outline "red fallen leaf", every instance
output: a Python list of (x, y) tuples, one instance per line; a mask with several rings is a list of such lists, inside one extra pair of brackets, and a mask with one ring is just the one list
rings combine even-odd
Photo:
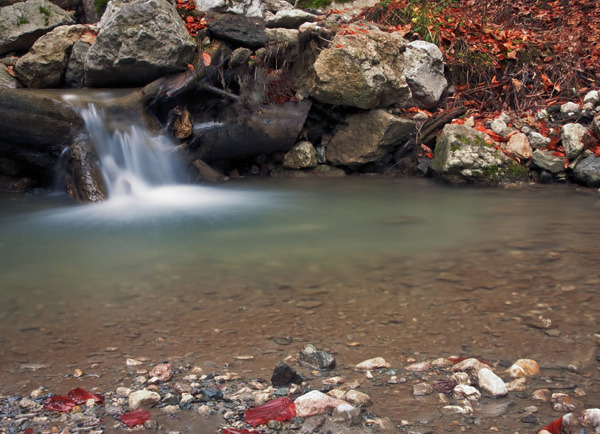
[(204, 52), (203, 54), (202, 52), (202, 57), (204, 66), (210, 66), (212, 61), (210, 54)]
[(48, 398), (44, 403), (43, 408), (47, 410), (62, 412), (69, 412), (77, 403), (70, 398), (66, 396), (59, 395), (55, 395)]
[(136, 410), (123, 414), (120, 418), (122, 422), (131, 428), (137, 425), (144, 424), (148, 420), (150, 420), (151, 416), (150, 412), (146, 411), (141, 411), (137, 408)]
[(33, 428), (28, 428), (22, 433), (25, 434), (33, 434), (34, 432), (33, 433)]
[(295, 404), (289, 399), (284, 397), (269, 401), (258, 407), (245, 411), (244, 416), (244, 420), (253, 427), (258, 425), (265, 424), (272, 420), (277, 421), (287, 421), (293, 419), (296, 415)]
[(344, 46), (338, 43), (336, 44), (336, 48), (344, 48)]
[(75, 388), (68, 392), (67, 397), (73, 400), (77, 404), (85, 404), (89, 399), (93, 399), (97, 403), (104, 403), (104, 398), (100, 395), (94, 394), (85, 390), (81, 388)]
[(544, 430), (548, 431), (551, 434), (562, 434), (562, 417), (560, 417), (560, 418), (547, 425), (537, 432)]

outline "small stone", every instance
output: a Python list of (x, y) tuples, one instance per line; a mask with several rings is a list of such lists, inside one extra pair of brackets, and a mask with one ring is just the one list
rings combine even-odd
[(451, 378), (456, 384), (469, 385), (470, 385), (471, 381), (469, 375), (465, 372), (456, 372), (452, 374)]
[(570, 159), (573, 159), (580, 155), (584, 148), (583, 138), (588, 134), (587, 129), (582, 125), (578, 123), (570, 123), (564, 125), (561, 130), (561, 140), (566, 157)]
[(575, 114), (580, 112), (580, 108), (579, 104), (572, 102), (568, 102), (563, 104), (560, 106), (560, 111), (561, 113), (570, 115)]
[(482, 368), (478, 373), (478, 380), (480, 388), (495, 397), (499, 396), (503, 396), (507, 394), (508, 390), (504, 381), (488, 368)]
[(374, 369), (385, 368), (389, 368), (392, 366), (387, 362), (386, 362), (384, 358), (380, 357), (370, 359), (366, 360), (360, 363), (355, 366), (355, 370), (360, 371), (369, 371)]
[(577, 402), (570, 397), (564, 393), (553, 393), (551, 399), (552, 404), (553, 402), (553, 410), (561, 412), (571, 412), (577, 408)]
[(510, 367), (508, 371), (509, 375), (513, 378), (527, 377), (528, 378), (534, 377), (540, 374), (540, 369), (539, 364), (535, 361), (531, 359), (519, 359)]
[(481, 362), (475, 358), (469, 358), (460, 362), (453, 366), (451, 370), (454, 372), (470, 371), (477, 373), (482, 369), (487, 368), (489, 366)]
[(583, 389), (579, 388), (575, 388), (573, 392), (575, 397), (582, 397), (587, 395), (587, 394)]
[(523, 416), (520, 418), (521, 422), (529, 424), (537, 424), (537, 420), (534, 414), (528, 412)]
[(453, 388), (453, 396), (455, 399), (459, 399), (478, 400), (481, 398), (481, 393), (474, 387), (467, 385), (460, 384)]
[(158, 393), (147, 390), (140, 390), (131, 393), (128, 398), (129, 406), (132, 410), (134, 410), (140, 407), (150, 407), (157, 404), (161, 399)]
[(332, 389), (331, 391), (327, 392), (327, 395), (331, 396), (337, 399), (344, 400), (346, 396), (347, 391), (340, 389)]
[(165, 406), (160, 408), (161, 412), (168, 414), (172, 414), (176, 413), (180, 411), (180, 407), (177, 405), (167, 405)]
[(521, 377), (514, 380), (506, 384), (507, 388), (509, 392), (516, 392), (523, 391), (527, 389), (526, 383), (526, 379), (525, 377)]
[(306, 344), (300, 352), (299, 363), (310, 368), (320, 370), (329, 370), (334, 368), (336, 364), (335, 358), (329, 353), (325, 351), (319, 350), (312, 344)]
[(322, 384), (327, 385), (337, 385), (342, 384), (346, 381), (341, 377), (337, 376), (336, 377), (332, 377), (324, 379), (322, 382)]
[(423, 372), (431, 370), (432, 368), (431, 364), (428, 362), (417, 362), (419, 363), (414, 363), (409, 365), (404, 368), (407, 370), (413, 372)]
[(438, 358), (431, 362), (431, 365), (435, 367), (439, 367), (441, 368), (451, 366), (454, 364), (451, 360), (444, 358)]
[(171, 379), (172, 375), (172, 368), (170, 363), (159, 363), (152, 369), (148, 375), (150, 379), (149, 382), (165, 382)]
[(126, 366), (139, 366), (143, 364), (143, 362), (132, 358), (127, 358), (126, 361)]
[(426, 383), (418, 383), (413, 386), (413, 396), (420, 396), (429, 395), (433, 393), (433, 388), (430, 384)]
[(295, 370), (285, 363), (281, 362), (275, 366), (271, 379), (271, 382), (274, 387), (283, 387), (288, 386), (292, 384), (301, 384), (303, 380), (302, 377), (297, 374)]
[(311, 416), (327, 413), (331, 409), (336, 408), (338, 405), (346, 403), (344, 401), (334, 398), (316, 390), (313, 390), (297, 398), (294, 403), (296, 408), (296, 415), (305, 418)]
[(222, 399), (224, 397), (223, 393), (220, 389), (214, 388), (204, 388), (206, 389), (202, 389), (201, 393), (202, 395), (202, 399), (205, 401), (210, 401)]
[(348, 403), (339, 404), (334, 410), (331, 417), (333, 422), (341, 423), (347, 423), (350, 425), (357, 425), (360, 421), (360, 409), (355, 407)]
[(544, 329), (549, 329), (553, 327), (554, 326), (552, 320), (544, 317), (540, 315), (540, 316), (532, 320), (527, 322), (527, 326), (528, 325), (535, 328)]
[(44, 389), (42, 388), (36, 388), (38, 389), (34, 389), (30, 394), (30, 397), (36, 399), (34, 398), (38, 398), (44, 394)]
[(529, 133), (528, 136), (530, 146), (534, 149), (538, 149), (547, 147), (551, 142), (550, 138), (544, 136), (538, 132), (532, 131), (534, 132)]
[(129, 396), (132, 392), (132, 390), (131, 389), (126, 387), (121, 386), (116, 389), (116, 393), (119, 395), (124, 396)]
[(532, 158), (533, 152), (532, 148), (526, 135), (522, 133), (517, 133), (510, 136), (509, 141), (505, 144), (504, 149), (508, 152), (517, 157), (524, 159), (528, 159)]
[(358, 407), (367, 407), (372, 405), (373, 403), (370, 397), (365, 393), (355, 390), (349, 390), (345, 396), (345, 400), (351, 404)]
[(36, 402), (29, 398), (24, 398), (19, 401), (19, 407), (24, 408), (32, 409), (38, 406), (38, 405)]
[(533, 392), (532, 397), (535, 400), (543, 401), (544, 402), (548, 402), (550, 399), (551, 393), (549, 389), (538, 389)]
[(503, 136), (508, 127), (506, 123), (503, 120), (499, 119), (495, 119), (491, 122), (490, 127), (494, 133), (498, 135)]
[(592, 408), (590, 409), (586, 409), (583, 413), (583, 419), (581, 425), (585, 427), (591, 427), (596, 428), (595, 432), (598, 434), (600, 425), (600, 409), (596, 408)]
[(73, 375), (75, 378), (79, 378), (83, 376), (84, 374), (84, 372), (80, 369), (74, 369), (73, 374)]

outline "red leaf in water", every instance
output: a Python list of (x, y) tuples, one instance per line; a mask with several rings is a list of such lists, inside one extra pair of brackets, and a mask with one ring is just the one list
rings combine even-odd
[(89, 399), (93, 399), (97, 403), (104, 403), (104, 398), (100, 395), (94, 394), (85, 390), (81, 388), (75, 388), (68, 392), (67, 396), (71, 399), (77, 404), (85, 404)]
[(120, 416), (121, 421), (129, 427), (133, 427), (137, 425), (143, 424), (152, 417), (149, 411), (141, 411), (138, 409), (124, 414)]
[(562, 432), (562, 417), (558, 419), (547, 425), (537, 432), (544, 430), (548, 431), (551, 434), (561, 434)]
[(295, 404), (289, 399), (284, 397), (282, 398), (274, 399), (258, 407), (247, 410), (244, 414), (244, 419), (249, 425), (256, 426), (267, 423), (272, 420), (277, 421), (287, 421), (293, 419), (296, 415)]
[(69, 412), (77, 403), (67, 396), (58, 395), (54, 395), (54, 396), (47, 398), (43, 406), (44, 409), (53, 411), (64, 412)]

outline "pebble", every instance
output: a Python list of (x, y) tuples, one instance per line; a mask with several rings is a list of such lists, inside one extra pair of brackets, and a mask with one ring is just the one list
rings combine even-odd
[(348, 403), (342, 403), (337, 406), (333, 411), (332, 416), (332, 421), (338, 423), (342, 422), (351, 425), (357, 424), (360, 420), (360, 409), (355, 407)]
[(127, 358), (126, 361), (126, 366), (139, 366), (143, 364), (143, 362), (132, 358)]
[(540, 374), (540, 369), (539, 364), (535, 361), (531, 359), (519, 359), (510, 367), (508, 371), (510, 376), (513, 378), (527, 377), (528, 378), (534, 377)]
[(346, 381), (341, 377), (337, 376), (333, 377), (330, 377), (323, 380), (322, 379), (322, 384), (325, 385), (337, 385), (342, 384)]
[(116, 393), (119, 395), (124, 396), (129, 396), (132, 392), (132, 390), (130, 388), (121, 386), (116, 389)]
[(170, 363), (159, 363), (150, 371), (148, 375), (150, 383), (165, 382), (172, 378), (172, 367)]
[(133, 411), (139, 407), (150, 407), (160, 402), (161, 397), (158, 393), (147, 390), (139, 390), (131, 393), (128, 397), (129, 406)]
[(297, 398), (294, 403), (296, 408), (296, 415), (305, 418), (311, 416), (327, 413), (330, 409), (334, 409), (339, 405), (345, 403), (342, 400), (334, 398), (316, 390), (313, 390)]
[(481, 399), (481, 392), (474, 387), (468, 385), (460, 384), (453, 389), (453, 397), (456, 399), (466, 399), (475, 401)]
[(413, 396), (422, 396), (429, 395), (433, 393), (433, 388), (430, 384), (426, 383), (418, 383), (413, 386)]
[(76, 369), (73, 371), (73, 375), (75, 378), (79, 378), (83, 376), (84, 374), (84, 372), (80, 369)]
[(302, 384), (303, 379), (297, 372), (284, 362), (279, 362), (275, 367), (271, 379), (271, 384), (275, 387), (283, 387), (288, 386), (292, 384)]
[(365, 393), (355, 390), (349, 390), (346, 394), (344, 399), (351, 404), (358, 407), (367, 407), (372, 405), (373, 403), (369, 395)]
[(551, 393), (549, 389), (538, 389), (533, 392), (532, 397), (533, 399), (545, 402), (546, 402), (550, 401)]
[(488, 365), (485, 364), (474, 358), (468, 358), (458, 363), (451, 369), (453, 372), (464, 371), (472, 371), (477, 374), (481, 369), (488, 369)]
[(508, 391), (507, 387), (503, 380), (488, 368), (481, 368), (478, 373), (478, 381), (480, 388), (491, 395), (495, 397), (507, 395)]
[(331, 370), (336, 366), (336, 362), (334, 357), (329, 353), (325, 351), (319, 350), (312, 344), (307, 344), (302, 348), (300, 352), (299, 361), (302, 365), (307, 366), (313, 369), (322, 370)]
[(524, 377), (522, 377), (514, 380), (508, 383), (506, 383), (507, 388), (509, 392), (517, 392), (526, 390), (527, 388), (526, 381), (528, 380)]
[(384, 358), (380, 357), (376, 357), (371, 359), (366, 360), (360, 363), (355, 366), (355, 370), (360, 371), (369, 371), (374, 369), (385, 368), (390, 368), (391, 366)]
[(417, 362), (419, 363), (414, 363), (409, 365), (404, 368), (407, 370), (413, 372), (423, 372), (428, 371), (432, 369), (432, 365), (428, 362)]

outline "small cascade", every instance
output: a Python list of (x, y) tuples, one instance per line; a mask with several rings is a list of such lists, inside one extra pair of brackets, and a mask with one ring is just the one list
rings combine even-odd
[(160, 186), (182, 184), (185, 180), (185, 170), (177, 152), (177, 146), (169, 137), (161, 135), (156, 136), (141, 125), (130, 125), (127, 130), (118, 130), (112, 133), (107, 126), (103, 111), (91, 103), (87, 107), (79, 109), (88, 132), (96, 149), (109, 199), (121, 196), (132, 196), (143, 194), (152, 188)]

